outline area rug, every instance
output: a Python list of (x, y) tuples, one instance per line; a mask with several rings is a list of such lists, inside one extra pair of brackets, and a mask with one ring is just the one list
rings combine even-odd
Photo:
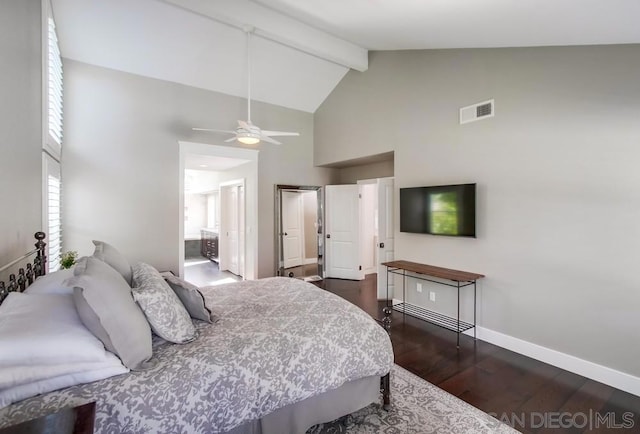
[(475, 434), (484, 433), (517, 433), (517, 431), (485, 413), (395, 364), (391, 372), (392, 406), (390, 411), (384, 411), (380, 404), (373, 404), (357, 412), (328, 423), (317, 425), (308, 430), (306, 434), (335, 434), (339, 433), (358, 434), (382, 433), (386, 434), (461, 433)]

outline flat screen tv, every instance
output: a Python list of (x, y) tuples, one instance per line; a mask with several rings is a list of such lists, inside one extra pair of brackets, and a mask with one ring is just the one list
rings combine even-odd
[(475, 224), (475, 210), (476, 184), (461, 184), (459, 185), (433, 186), (406, 188), (400, 188), (400, 232), (451, 236), (476, 237)]

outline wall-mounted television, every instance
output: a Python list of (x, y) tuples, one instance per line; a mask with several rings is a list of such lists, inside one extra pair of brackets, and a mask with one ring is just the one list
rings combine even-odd
[(476, 184), (460, 184), (458, 185), (432, 186), (405, 188), (400, 188), (400, 232), (451, 236), (476, 237), (475, 220)]

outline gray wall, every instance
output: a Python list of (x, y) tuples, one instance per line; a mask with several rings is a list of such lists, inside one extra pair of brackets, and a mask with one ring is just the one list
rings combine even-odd
[(0, 151), (0, 203), (2, 207), (0, 214), (0, 266), (31, 250), (35, 241), (32, 234), (41, 229), (42, 219), (41, 213), (42, 191), (41, 181), (42, 173), (42, 65), (41, 42), (41, 0), (0, 1), (0, 56), (2, 63), (0, 70)]
[[(246, 100), (199, 89), (65, 60), (65, 151), (63, 156), (64, 200), (66, 246), (83, 254), (92, 253), (91, 238), (101, 238), (115, 245), (132, 261), (145, 261), (159, 268), (178, 271), (178, 204), (179, 140), (224, 145), (225, 136), (191, 132), (192, 126), (207, 126), (224, 129), (232, 128), (238, 120), (246, 117)], [(313, 118), (311, 114), (256, 102), (252, 107), (252, 121), (267, 129), (300, 131), (300, 138), (286, 138), (282, 146), (261, 144), (258, 168), (259, 217), (258, 232), (259, 276), (274, 275), (274, 220), (273, 207), (275, 183), (313, 184), (322, 185), (329, 182), (335, 170), (313, 168)]]
[[(477, 240), (398, 233), (398, 198), (396, 198), (396, 258), (487, 274), (480, 286), (479, 322), (484, 327), (640, 377), (640, 347), (635, 345), (640, 327), (640, 295), (636, 273), (640, 242), (640, 45), (620, 46), (444, 50), (371, 53), (369, 70), (363, 73), (349, 72), (315, 115), (315, 162), (322, 164), (395, 150), (396, 193), (398, 187), (474, 182), (478, 183)], [(496, 116), (488, 120), (459, 126), (458, 108), (492, 98), (496, 100)], [(436, 307), (445, 311), (446, 295), (438, 293)], [(411, 299), (428, 296), (428, 290), (419, 295), (410, 287)]]
[(384, 161), (361, 165), (345, 167), (338, 169), (338, 179), (340, 184), (351, 184), (355, 183), (359, 180), (373, 179), (377, 178), (392, 177), (394, 176), (394, 160), (387, 160), (389, 161)]

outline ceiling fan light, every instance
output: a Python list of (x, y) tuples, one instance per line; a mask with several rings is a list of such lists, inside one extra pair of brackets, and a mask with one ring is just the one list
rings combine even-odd
[(248, 145), (254, 145), (259, 143), (260, 139), (258, 135), (256, 134), (251, 133), (247, 132), (242, 132), (244, 133), (238, 133), (237, 138), (238, 141), (243, 144)]

